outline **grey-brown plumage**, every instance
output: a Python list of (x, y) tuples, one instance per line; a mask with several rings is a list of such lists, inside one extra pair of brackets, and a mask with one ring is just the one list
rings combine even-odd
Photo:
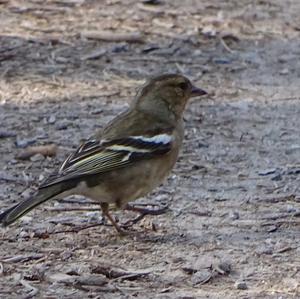
[(185, 76), (173, 74), (168, 74), (153, 78), (139, 92), (128, 110), (118, 116), (101, 131), (96, 133), (93, 137), (84, 143), (66, 159), (59, 170), (51, 175), (45, 182), (41, 184), (37, 192), (33, 197), (24, 200), (0, 214), (0, 222), (4, 225), (9, 225), (38, 205), (50, 199), (76, 194), (84, 195), (99, 202), (104, 213), (110, 220), (117, 230), (121, 231), (108, 212), (108, 204), (114, 204), (120, 208), (124, 207), (127, 203), (145, 195), (161, 183), (171, 170), (176, 162), (183, 137), (182, 115), (188, 99), (194, 96), (200, 96), (207, 93), (202, 90), (194, 87)]

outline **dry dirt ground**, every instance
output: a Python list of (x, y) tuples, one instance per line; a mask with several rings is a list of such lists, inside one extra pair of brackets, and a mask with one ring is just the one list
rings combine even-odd
[[(169, 211), (164, 215), (148, 217), (134, 226), (130, 235), (122, 238), (101, 218), (101, 214), (86, 198), (74, 197), (58, 202), (50, 202), (36, 209), (15, 225), (1, 230), (0, 257), (0, 298), (282, 298), (300, 298), (300, 138), (299, 134), (300, 118), (299, 88), (300, 84), (300, 2), (296, 0), (231, 0), (135, 1), (51, 0), (11, 1), (1, 0), (0, 5), (0, 185), (0, 209), (4, 208), (33, 192), (39, 182), (61, 163), (68, 152), (126, 107), (143, 80), (151, 75), (168, 72), (182, 72), (198, 85), (210, 91), (209, 98), (192, 100), (185, 114), (186, 132), (184, 147), (176, 167), (166, 183), (142, 201), (169, 205)], [(51, 158), (36, 154), (28, 160), (16, 159), (26, 146), (57, 144), (57, 155)], [(121, 222), (133, 218), (134, 214), (114, 212)], [(90, 207), (92, 211), (79, 211)]]

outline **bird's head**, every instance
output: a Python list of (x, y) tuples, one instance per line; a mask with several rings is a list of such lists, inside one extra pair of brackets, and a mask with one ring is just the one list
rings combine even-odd
[(158, 76), (151, 79), (143, 86), (137, 95), (135, 103), (140, 109), (148, 113), (152, 113), (166, 117), (165, 114), (176, 119), (181, 117), (187, 102), (189, 98), (208, 94), (205, 91), (192, 85), (189, 79), (182, 75), (176, 74), (166, 74), (164, 75)]

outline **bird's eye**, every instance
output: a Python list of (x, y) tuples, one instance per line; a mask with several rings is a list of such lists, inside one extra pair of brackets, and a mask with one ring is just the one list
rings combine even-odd
[(186, 90), (188, 87), (188, 83), (186, 82), (181, 82), (183, 83), (179, 83), (178, 85), (182, 90)]

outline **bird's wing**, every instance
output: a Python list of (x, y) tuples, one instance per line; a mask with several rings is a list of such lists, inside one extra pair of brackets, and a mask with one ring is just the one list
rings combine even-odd
[(99, 174), (115, 170), (133, 163), (137, 161), (154, 157), (166, 154), (171, 150), (174, 141), (170, 131), (166, 131), (158, 133), (156, 132), (151, 134), (151, 132), (143, 136), (130, 136), (123, 138), (108, 140), (89, 140), (85, 142), (73, 153), (65, 160), (58, 172), (51, 175), (40, 187), (41, 188), (72, 179), (76, 179), (93, 174)]

